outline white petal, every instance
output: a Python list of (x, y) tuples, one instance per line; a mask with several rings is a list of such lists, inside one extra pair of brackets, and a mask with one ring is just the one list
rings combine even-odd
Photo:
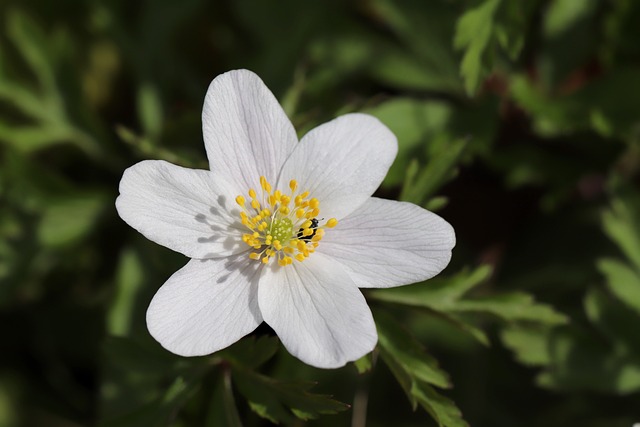
[(257, 289), (259, 274), (259, 265), (249, 260), (244, 253), (224, 259), (192, 260), (168, 279), (155, 295), (147, 311), (147, 326), (151, 334), (163, 347), (172, 352), (184, 356), (195, 356), (209, 354), (229, 346), (256, 328), (262, 321), (257, 301)]
[(340, 266), (321, 254), (314, 253), (302, 263), (295, 261), (293, 265), (280, 267), (274, 264), (263, 269), (259, 290), (259, 305), (264, 319), (275, 331), (289, 352), (307, 364), (321, 368), (336, 368), (358, 359), (373, 349), (377, 341), (377, 334), (371, 313), (362, 294)]
[(411, 203), (371, 198), (355, 212), (340, 221), (334, 229), (328, 229), (317, 250), (332, 257), (344, 265), (358, 287), (385, 288), (423, 281), (436, 275), (447, 266), (451, 257), (451, 251), (455, 244), (455, 234), (451, 225), (437, 215)]
[(286, 158), (292, 152), (298, 141), (295, 131), (290, 121), (274, 96), (255, 73), (247, 70), (234, 70), (218, 76), (211, 83), (205, 98), (202, 117), (205, 146), (211, 170), (222, 174), (231, 182), (236, 182), (244, 194), (250, 188), (255, 188), (260, 186), (259, 176), (264, 175), (273, 185)]
[(241, 227), (238, 207), (234, 200), (237, 190), (218, 175), (210, 171), (183, 168), (163, 161), (143, 161), (129, 168), (125, 171), (120, 184), (120, 195), (116, 201), (116, 207), (121, 218), (149, 239), (192, 258), (211, 258), (227, 256), (247, 249), (241, 240), (242, 232), (234, 227)]
[(310, 190), (310, 196), (319, 199), (321, 216), (328, 218), (334, 217), (341, 219), (354, 210), (373, 194), (383, 180), (397, 153), (397, 140), (391, 131), (376, 118), (363, 114), (349, 114), (337, 118), (314, 129), (305, 135), (285, 164), (279, 180), (279, 188), (286, 187), (291, 179), (295, 179), (299, 182), (301, 191)]

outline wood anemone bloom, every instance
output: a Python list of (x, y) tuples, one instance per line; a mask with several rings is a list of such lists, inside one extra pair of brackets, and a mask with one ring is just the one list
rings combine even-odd
[(371, 312), (359, 288), (386, 288), (418, 282), (435, 276), (448, 264), (455, 241), (454, 229), (440, 217), (413, 204), (371, 197), (384, 178), (397, 153), (397, 141), (392, 132), (373, 116), (349, 113), (313, 129), (298, 142), (294, 128), (276, 99), (256, 74), (244, 69), (219, 75), (209, 86), (203, 108), (203, 133), (210, 170), (187, 169), (162, 161), (143, 161), (127, 169), (121, 179), (116, 206), (121, 218), (149, 239), (192, 259), (159, 289), (147, 310), (147, 325), (152, 336), (169, 351), (184, 356), (206, 355), (227, 347), (255, 329), (263, 321), (271, 326), (289, 352), (304, 362), (319, 368), (338, 368), (365, 355), (376, 346), (377, 334)]

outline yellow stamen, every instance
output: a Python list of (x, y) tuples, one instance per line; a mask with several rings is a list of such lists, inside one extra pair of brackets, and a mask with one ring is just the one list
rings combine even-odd
[(297, 180), (290, 180), (289, 185), (290, 193), (285, 194), (279, 189), (273, 189), (265, 176), (261, 176), (258, 191), (252, 188), (248, 190), (251, 210), (247, 210), (247, 199), (241, 195), (237, 196), (235, 202), (243, 208), (239, 214), (242, 225), (246, 228), (246, 232), (241, 235), (242, 241), (254, 250), (247, 255), (250, 260), (257, 260), (264, 264), (268, 264), (271, 259), (275, 259), (279, 266), (283, 267), (293, 263), (294, 259), (300, 263), (313, 253), (325, 234), (325, 228), (331, 228), (338, 224), (334, 217), (318, 228), (320, 209), (320, 201), (316, 198), (309, 198), (309, 190), (296, 195), (299, 187)]

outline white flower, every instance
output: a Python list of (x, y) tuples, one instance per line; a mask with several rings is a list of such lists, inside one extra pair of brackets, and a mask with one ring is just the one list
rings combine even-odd
[(208, 88), (203, 111), (203, 134), (211, 171), (186, 169), (163, 161), (143, 161), (124, 171), (116, 206), (120, 217), (150, 240), (193, 258), (158, 290), (147, 311), (147, 325), (152, 336), (171, 352), (186, 356), (205, 355), (223, 349), (254, 330), (263, 321), (271, 326), (289, 352), (307, 364), (323, 368), (337, 368), (372, 351), (378, 339), (370, 309), (358, 288), (385, 288), (423, 281), (439, 273), (449, 262), (455, 241), (453, 228), (440, 217), (413, 204), (371, 197), (385, 176), (397, 153), (397, 140), (390, 130), (375, 118), (364, 114), (347, 114), (311, 130), (299, 143), (293, 126), (271, 92), (255, 74), (244, 69), (219, 75)]

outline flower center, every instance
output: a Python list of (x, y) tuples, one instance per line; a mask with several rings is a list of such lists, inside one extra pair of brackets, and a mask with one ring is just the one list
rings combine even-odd
[(249, 258), (267, 264), (271, 258), (275, 258), (280, 266), (292, 265), (294, 259), (301, 262), (316, 250), (325, 232), (325, 228), (334, 228), (338, 222), (335, 218), (331, 218), (321, 226), (317, 217), (320, 212), (320, 202), (315, 198), (309, 198), (309, 190), (301, 193), (296, 192), (298, 185), (295, 180), (291, 180), (289, 184), (290, 193), (286, 194), (279, 190), (272, 191), (272, 187), (265, 177), (261, 175), (260, 180), (261, 195), (251, 188), (248, 192), (250, 203), (241, 195), (236, 196), (236, 202), (242, 209), (240, 216), (242, 224), (247, 228), (247, 232), (242, 236), (242, 240), (254, 250), (249, 253)]

